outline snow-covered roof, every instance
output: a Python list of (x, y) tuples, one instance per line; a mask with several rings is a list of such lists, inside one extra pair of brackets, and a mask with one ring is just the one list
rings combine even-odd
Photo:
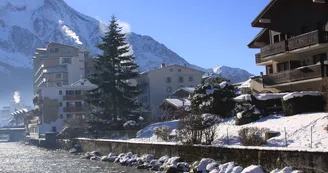
[(316, 91), (302, 91), (300, 92), (296, 92), (290, 93), (284, 96), (283, 97), (284, 100), (286, 101), (295, 97), (310, 96), (318, 96), (322, 95), (322, 92)]
[(186, 99), (165, 99), (164, 101), (168, 102), (169, 103), (178, 108), (181, 107), (186, 106), (190, 106), (191, 104), (190, 100)]
[(187, 92), (190, 93), (194, 92), (195, 88), (196, 87), (180, 87), (180, 88), (176, 90), (173, 94), (173, 95), (177, 92), (182, 90)]
[(163, 66), (165, 67), (161, 67), (154, 69), (139, 73), (142, 74), (146, 74), (150, 72), (152, 72), (158, 70), (164, 69), (175, 66), (185, 68), (191, 69), (195, 71), (198, 71), (202, 73), (206, 73), (203, 71), (197, 70), (197, 69), (186, 66), (181, 65), (177, 64), (169, 64), (167, 65)]
[[(278, 99), (282, 98), (286, 95), (290, 93), (264, 93), (262, 94), (253, 94), (254, 97), (259, 100), (263, 100)], [(237, 102), (252, 101), (251, 96), (251, 94), (243, 94), (241, 95), (236, 97), (233, 99)]]
[(241, 84), (238, 88), (250, 88), (251, 87), (251, 83), (252, 79), (248, 79), (248, 80), (242, 83)]
[(77, 86), (83, 86), (96, 87), (96, 85), (92, 84), (89, 80), (85, 79), (81, 79), (76, 82), (70, 85), (74, 87)]

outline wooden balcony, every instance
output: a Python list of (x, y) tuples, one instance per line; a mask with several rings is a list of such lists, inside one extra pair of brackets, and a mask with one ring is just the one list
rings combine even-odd
[(89, 108), (87, 107), (64, 107), (64, 112), (67, 113), (82, 112), (88, 112), (89, 110)]
[(273, 55), (286, 52), (287, 50), (287, 46), (286, 41), (282, 41), (277, 43), (267, 45), (261, 48), (261, 58), (267, 57)]
[(86, 96), (85, 98), (85, 95), (67, 95), (62, 98), (66, 101), (71, 100), (85, 100)]
[(288, 71), (281, 72), (263, 76), (263, 82), (264, 86), (269, 86), (286, 83), (304, 80), (316, 78), (323, 77), (326, 72), (321, 71), (321, 66), (319, 65), (311, 65), (313, 66), (308, 66), (302, 67)]
[(256, 64), (258, 64), (262, 62), (261, 55), (261, 53), (257, 53), (259, 54), (255, 54), (255, 60)]
[(319, 44), (322, 43), (328, 43), (328, 32), (324, 31), (320, 32), (316, 30), (316, 31), (309, 32), (289, 39), (285, 41), (283, 41), (276, 43), (267, 45), (261, 48), (260, 58), (256, 55), (256, 63), (264, 62), (261, 59), (270, 56), (295, 50), (313, 45)]
[(327, 43), (328, 41), (328, 33), (326, 32), (320, 32), (316, 30), (316, 31), (309, 32), (295, 37), (288, 40), (288, 50), (290, 51), (305, 47), (321, 43)]

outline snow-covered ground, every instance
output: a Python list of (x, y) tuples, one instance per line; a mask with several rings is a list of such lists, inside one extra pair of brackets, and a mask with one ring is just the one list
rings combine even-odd
[[(249, 124), (238, 126), (234, 125), (234, 118), (226, 119), (217, 126), (217, 134), (216, 139), (213, 143), (214, 146), (234, 147), (238, 148), (242, 147), (238, 135), (238, 131), (243, 128), (249, 127), (268, 128), (272, 131), (280, 132), (279, 136), (269, 139), (264, 147), (274, 149), (302, 150), (321, 151), (328, 151), (328, 132), (323, 129), (328, 123), (328, 113), (310, 113), (308, 114), (302, 114), (291, 116), (271, 115)], [(130, 139), (131, 142), (141, 142), (164, 143), (154, 135), (154, 128), (161, 126), (168, 125), (173, 132), (178, 126), (178, 121), (172, 121), (170, 122), (163, 122), (150, 125), (140, 131), (135, 139)], [(311, 146), (311, 135), (312, 137), (312, 149)], [(164, 142), (173, 144), (175, 142)], [(254, 148), (253, 146), (248, 148)], [(287, 148), (286, 145), (286, 140), (287, 142)]]
[(310, 114), (301, 114), (292, 116), (288, 116), (272, 115), (261, 119), (255, 122), (246, 125), (238, 126), (234, 125), (234, 119), (227, 119), (222, 123), (218, 125), (217, 135), (217, 139), (214, 143), (214, 145), (227, 145), (227, 134), (228, 132), (229, 145), (240, 145), (240, 142), (238, 138), (238, 131), (243, 128), (248, 127), (268, 128), (272, 131), (280, 132), (279, 136), (272, 138), (268, 140), (265, 146), (270, 147), (286, 147), (286, 138), (287, 140), (287, 148), (292, 148), (302, 150), (311, 148), (311, 133), (312, 135), (312, 149), (328, 150), (328, 132), (323, 129), (328, 123), (328, 113), (312, 113)]

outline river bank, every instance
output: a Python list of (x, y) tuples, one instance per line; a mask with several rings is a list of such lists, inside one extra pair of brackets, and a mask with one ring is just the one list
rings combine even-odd
[(208, 146), (185, 146), (173, 144), (163, 144), (159, 143), (155, 144), (135, 142), (119, 141), (111, 140), (93, 139), (79, 138), (72, 141), (61, 141), (62, 147), (66, 146), (66, 148), (72, 147), (73, 144), (79, 144), (84, 152), (97, 151), (106, 156), (110, 153), (123, 154), (123, 156), (130, 152), (129, 159), (137, 159), (136, 156), (140, 157), (146, 154), (152, 154), (157, 162), (162, 157), (166, 155), (170, 158), (176, 156), (183, 158), (183, 162), (186, 162), (190, 165), (196, 161), (200, 161), (205, 158), (210, 158), (219, 163), (226, 163), (234, 162), (235, 166), (240, 166), (243, 168), (253, 165), (261, 165), (261, 166), (265, 172), (270, 172), (278, 168), (282, 169), (290, 166), (297, 169), (302, 170), (305, 172), (328, 172), (328, 163), (325, 161), (328, 160), (328, 153), (326, 152), (293, 151), (275, 150), (269, 150), (253, 148), (227, 148)]

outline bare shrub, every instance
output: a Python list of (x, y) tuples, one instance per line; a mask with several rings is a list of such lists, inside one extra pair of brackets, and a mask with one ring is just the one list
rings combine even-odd
[(75, 117), (71, 117), (66, 120), (65, 120), (63, 129), (58, 133), (57, 137), (60, 138), (70, 139), (83, 136), (87, 130), (88, 126), (87, 125), (87, 120), (85, 117), (77, 116), (73, 116)]
[(177, 139), (181, 142), (186, 145), (199, 144), (201, 144), (203, 134), (202, 129), (203, 131), (202, 125), (201, 116), (197, 115), (190, 115), (188, 116), (180, 121), (180, 122)]
[(161, 127), (156, 127), (154, 130), (154, 134), (159, 138), (165, 141), (168, 141), (169, 139), (170, 132), (170, 128), (167, 126), (159, 126)]
[(205, 114), (201, 115), (190, 115), (181, 120), (180, 122), (177, 139), (181, 142), (186, 145), (200, 144), (209, 145), (214, 141), (216, 134), (216, 124), (220, 122), (220, 118), (216, 115), (212, 114)]
[(217, 129), (215, 125), (212, 126), (207, 128), (203, 130), (204, 139), (202, 140), (204, 140), (203, 144), (206, 145), (211, 145), (214, 140), (216, 136), (216, 129)]
[(240, 138), (241, 142), (242, 145), (247, 146), (260, 146), (266, 143), (264, 136), (265, 132), (270, 131), (268, 130), (270, 129), (266, 128), (248, 127), (246, 128), (242, 128), (244, 129), (239, 130), (238, 134)]

